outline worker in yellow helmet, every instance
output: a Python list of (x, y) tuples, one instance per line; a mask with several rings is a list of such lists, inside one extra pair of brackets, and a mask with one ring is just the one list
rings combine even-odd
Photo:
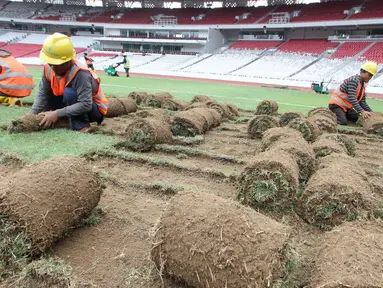
[(103, 120), (104, 116), (107, 112), (108, 103), (101, 89), (99, 77), (83, 64), (75, 59), (76, 54), (71, 41), (69, 37), (63, 34), (55, 33), (46, 38), (40, 53), (40, 58), (47, 63), (44, 67), (44, 73), (41, 80), (38, 93), (30, 110), (31, 113), (45, 115), (40, 124), (46, 128), (53, 126), (59, 120), (69, 120), (71, 129), (84, 132), (89, 132), (91, 122), (96, 122), (100, 125)]
[(336, 114), (338, 124), (346, 126), (348, 121), (352, 122), (356, 122), (361, 115), (365, 119), (370, 117), (372, 111), (366, 101), (366, 85), (371, 79), (371, 78), (377, 74), (378, 68), (377, 63), (368, 61), (361, 66), (360, 73), (345, 79), (341, 85), (333, 92), (329, 101), (329, 109)]

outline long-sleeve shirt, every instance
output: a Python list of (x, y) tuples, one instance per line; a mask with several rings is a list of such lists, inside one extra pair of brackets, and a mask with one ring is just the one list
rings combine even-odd
[(359, 83), (360, 83), (362, 88), (359, 93), (362, 93), (362, 91), (365, 86), (365, 84), (360, 75), (354, 75), (345, 80), (340, 86), (340, 90), (345, 93), (348, 94), (348, 99), (349, 101), (352, 105), (355, 110), (359, 113), (364, 112), (362, 111), (367, 111), (371, 112), (372, 111), (370, 107), (368, 105), (366, 101), (366, 94), (365, 92), (362, 99), (359, 103), (357, 100), (357, 96), (358, 96), (359, 99), (359, 95), (357, 95), (356, 94)]
[[(85, 71), (79, 71), (74, 78), (67, 87), (73, 88), (77, 93), (77, 101), (75, 104), (56, 110), (59, 118), (75, 116), (81, 115), (89, 112), (92, 108), (92, 91), (96, 92), (98, 88), (89, 72)], [(39, 86), (39, 90), (34, 102), (30, 110), (31, 113), (36, 114), (46, 111), (50, 98), (51, 97), (55, 97), (52, 90), (51, 85), (48, 81), (44, 75), (43, 76)]]

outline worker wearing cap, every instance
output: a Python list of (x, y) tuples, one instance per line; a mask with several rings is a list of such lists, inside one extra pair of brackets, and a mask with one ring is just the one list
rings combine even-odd
[(46, 128), (53, 126), (60, 119), (68, 119), (72, 130), (76, 130), (86, 132), (91, 128), (90, 123), (95, 122), (101, 124), (107, 111), (108, 103), (100, 87), (100, 80), (97, 75), (90, 70), (86, 66), (75, 59), (75, 51), (69, 37), (63, 34), (55, 33), (46, 38), (40, 53), (40, 58), (47, 63), (44, 67), (44, 73), (41, 80), (38, 93), (30, 111), (31, 113), (45, 115), (40, 124)]
[(28, 70), (12, 56), (11, 52), (6, 50), (0, 49), (0, 103), (6, 105), (14, 106), (16, 105), (21, 106), (22, 104), (21, 99), (30, 95), (35, 86), (32, 76)]
[(378, 70), (378, 65), (374, 62), (366, 62), (361, 67), (360, 74), (355, 75), (345, 79), (338, 89), (333, 92), (329, 101), (329, 109), (336, 114), (338, 124), (346, 126), (348, 121), (352, 122), (356, 122), (361, 115), (365, 119), (370, 117), (372, 111), (366, 101), (366, 85), (377, 72)]

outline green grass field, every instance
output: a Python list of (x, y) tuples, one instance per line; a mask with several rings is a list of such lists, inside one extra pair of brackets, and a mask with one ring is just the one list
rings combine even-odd
[[(110, 77), (101, 72), (100, 76), (104, 93), (110, 96), (126, 97), (131, 91), (145, 91), (153, 93), (163, 91), (169, 92), (176, 98), (189, 101), (197, 94), (203, 94), (215, 99), (220, 102), (232, 102), (240, 108), (253, 111), (261, 100), (270, 99), (279, 102), (279, 112), (282, 113), (291, 110), (297, 110), (305, 113), (314, 107), (327, 106), (328, 95), (321, 95), (313, 93), (293, 90), (286, 90), (233, 84), (201, 82), (190, 80), (184, 80), (153, 78), (135, 76), (130, 78), (120, 77)], [(56, 131), (47, 131), (23, 135), (8, 134), (4, 131), (0, 131), (0, 153), (13, 154), (17, 155), (23, 160), (29, 162), (37, 161), (57, 155), (80, 155), (95, 149), (109, 147), (120, 140), (116, 137), (101, 135), (90, 135), (77, 132), (58, 130)], [(6, 124), (27, 112), (29, 108), (13, 108), (0, 106), (0, 125)], [(37, 92), (42, 73), (42, 68), (30, 68), (36, 83), (36, 87), (30, 97), (24, 98), (24, 103), (32, 104)], [(383, 101), (369, 98), (368, 102), (374, 111), (383, 112)]]

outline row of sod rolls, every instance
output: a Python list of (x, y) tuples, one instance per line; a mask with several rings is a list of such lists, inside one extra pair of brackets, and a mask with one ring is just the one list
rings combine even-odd
[(81, 224), (82, 219), (88, 215), (98, 204), (103, 188), (99, 176), (85, 160), (69, 156), (58, 156), (50, 159), (27, 165), (8, 178), (3, 179), (0, 183), (0, 274), (3, 278), (3, 272), (9, 270), (16, 270), (22, 267), (21, 259), (33, 259), (45, 251), (56, 241), (62, 237), (71, 229)]
[(381, 136), (383, 136), (383, 113), (374, 112), (370, 118), (366, 119), (361, 119), (361, 123), (365, 132), (369, 134), (375, 134)]
[[(320, 234), (316, 245), (305, 245), (301, 248), (304, 255), (311, 255), (311, 257), (300, 259), (297, 253), (293, 258), (289, 252), (295, 249), (293, 238), (295, 232), (291, 228), (238, 203), (208, 193), (196, 192), (180, 192), (168, 203), (154, 229), (151, 256), (162, 278), (167, 277), (180, 281), (191, 287), (202, 288), (212, 288), (235, 287), (239, 288), (262, 287), (381, 287), (383, 271), (383, 267), (380, 263), (383, 253), (383, 224), (381, 220), (367, 221), (359, 221), (344, 223), (335, 230)], [(302, 265), (308, 268), (305, 282), (298, 286), (291, 286), (285, 280)], [(311, 263), (299, 263), (303, 261)]]

